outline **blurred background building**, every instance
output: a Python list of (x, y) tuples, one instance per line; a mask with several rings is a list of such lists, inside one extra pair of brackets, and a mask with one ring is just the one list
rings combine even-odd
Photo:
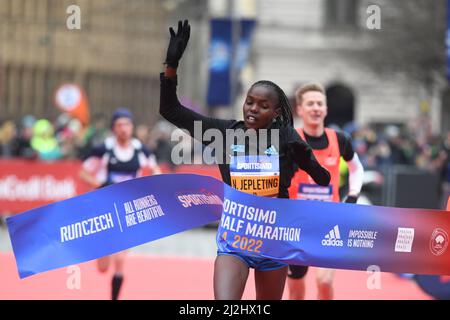
[[(436, 66), (445, 71), (445, 1), (428, 2), (418, 1), (395, 3), (387, 1), (344, 0), (340, 1), (326, 0), (307, 0), (291, 1), (260, 0), (257, 5), (259, 26), (257, 30), (254, 52), (254, 79), (265, 78), (270, 79), (280, 84), (287, 92), (292, 93), (298, 86), (307, 82), (316, 81), (323, 83), (326, 87), (329, 107), (328, 123), (332, 123), (342, 126), (351, 121), (355, 121), (360, 124), (369, 123), (407, 123), (413, 121), (423, 112), (427, 112), (431, 116), (434, 131), (440, 131), (441, 126), (449, 124), (441, 115), (445, 113), (448, 121), (449, 109), (442, 113), (441, 102), (443, 72), (435, 76)], [(369, 29), (372, 12), (368, 12), (369, 6), (375, 4), (380, 8), (381, 29)], [(414, 74), (418, 68), (429, 69), (428, 79), (417, 79)], [(439, 84), (430, 82), (433, 76), (438, 78)], [(407, 23), (414, 28), (405, 28), (405, 23), (409, 19), (414, 21)], [(426, 63), (433, 59), (433, 70)], [(432, 47), (428, 46), (432, 41), (436, 41)], [(395, 64), (398, 68), (391, 68), (391, 64)], [(423, 50), (415, 49), (424, 46)], [(435, 61), (437, 55), (440, 61)], [(437, 49), (441, 51), (429, 52)], [(425, 102), (426, 107), (421, 109)]]
[[(233, 36), (240, 32), (234, 22), (244, 19), (254, 20), (256, 24), (250, 38), (249, 57), (238, 73), (230, 69), (232, 104), (237, 107), (229, 113), (239, 115), (242, 102), (239, 98), (254, 80), (269, 79), (279, 84), (291, 96), (296, 88), (305, 82), (318, 81), (326, 86), (330, 109), (328, 122), (342, 126), (351, 121), (359, 123), (385, 123), (404, 124), (416, 120), (423, 112), (429, 116), (435, 133), (450, 126), (449, 94), (445, 79), (445, 50), (446, 6), (444, 0), (429, 2), (421, 0), (398, 4), (383, 0), (243, 0), (239, 1), (209, 0), (124, 1), (120, 0), (0, 0), (0, 104), (3, 118), (19, 118), (27, 113), (40, 117), (56, 116), (58, 112), (54, 107), (54, 91), (63, 82), (76, 82), (86, 90), (92, 114), (102, 111), (108, 113), (118, 106), (130, 106), (141, 121), (152, 124), (156, 121), (159, 95), (158, 75), (161, 70), (168, 38), (167, 27), (178, 19), (190, 18), (193, 28), (192, 41), (182, 66), (181, 94), (196, 107), (202, 110), (207, 105), (208, 73), (208, 51), (210, 44), (211, 20), (226, 19), (231, 21)], [(81, 8), (81, 30), (68, 30), (66, 8), (75, 4)], [(373, 12), (367, 9), (374, 4), (380, 8), (381, 29), (368, 29)], [(231, 50), (229, 59), (236, 59), (237, 53)]]
[[(55, 117), (59, 112), (54, 106), (54, 96), (56, 88), (67, 82), (75, 82), (85, 89), (89, 100), (91, 112), (109, 114), (118, 106), (129, 106), (143, 122), (154, 123), (158, 116), (157, 110), (159, 101), (159, 73), (162, 69), (163, 56), (167, 41), (169, 19), (174, 10), (179, 10), (177, 1), (136, 0), (132, 1), (114, 0), (0, 0), (0, 107), (2, 111), (1, 117), (18, 119), (27, 114), (32, 114), (37, 117)], [(81, 30), (69, 30), (65, 24), (70, 14), (65, 11), (71, 5), (78, 5), (81, 11)], [(196, 7), (204, 1), (190, 1), (190, 8), (182, 15), (190, 18), (189, 12), (205, 12)]]

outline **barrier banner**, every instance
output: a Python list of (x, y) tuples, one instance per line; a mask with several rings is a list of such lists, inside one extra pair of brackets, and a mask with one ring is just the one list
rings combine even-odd
[(445, 275), (450, 275), (450, 253), (448, 249), (450, 224), (450, 215), (445, 211), (418, 209), (405, 209), (314, 201), (295, 200), (259, 197), (241, 192), (212, 177), (189, 174), (170, 174), (139, 178), (114, 185), (70, 199), (26, 212), (7, 219), (7, 223), (19, 273), (21, 278), (46, 271), (91, 260), (213, 222), (220, 219), (217, 241), (219, 249), (278, 260), (285, 263), (343, 269), (367, 270), (369, 266), (376, 265), (384, 272), (392, 272)]
[(223, 212), (217, 235), (218, 250), (240, 252), (247, 255), (260, 256), (290, 264), (342, 269), (366, 270), (371, 266), (376, 266), (383, 272), (450, 275), (450, 251), (448, 250), (450, 225), (450, 214), (446, 211), (419, 209), (409, 209), (304, 200), (295, 200), (258, 197), (237, 191), (226, 185), (224, 196)]
[(81, 161), (75, 161), (63, 160), (52, 162), (46, 162), (34, 160), (25, 160), (15, 159), (13, 160), (0, 160), (0, 214), (5, 213), (18, 213), (58, 201), (74, 197), (89, 190), (89, 187), (78, 177), (78, 173), (81, 168)]

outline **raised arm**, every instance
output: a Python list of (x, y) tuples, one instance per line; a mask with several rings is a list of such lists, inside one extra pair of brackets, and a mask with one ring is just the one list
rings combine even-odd
[(230, 120), (223, 120), (206, 117), (187, 108), (179, 102), (176, 91), (177, 83), (177, 69), (180, 61), (187, 46), (190, 36), (190, 25), (186, 19), (184, 22), (178, 21), (178, 29), (176, 34), (173, 28), (170, 28), (170, 39), (165, 62), (166, 67), (165, 72), (160, 75), (161, 84), (160, 109), (160, 114), (167, 120), (179, 128), (188, 130), (192, 137), (194, 134), (194, 125), (195, 121), (200, 121), (202, 125), (202, 135), (206, 129), (215, 128), (224, 132), (234, 121)]

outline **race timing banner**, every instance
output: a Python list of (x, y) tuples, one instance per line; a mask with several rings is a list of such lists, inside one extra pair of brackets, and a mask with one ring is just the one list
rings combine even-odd
[(218, 221), (217, 244), (220, 250), (237, 252), (250, 256), (263, 257), (290, 264), (342, 269), (366, 270), (371, 266), (376, 266), (383, 272), (443, 275), (450, 275), (450, 253), (448, 249), (450, 225), (450, 216), (448, 211), (420, 209), (408, 209), (340, 203), (260, 197), (241, 192), (212, 177), (192, 174), (168, 174), (140, 178), (113, 185), (66, 200), (28, 211), (7, 219), (7, 224), (20, 278), (25, 278), (36, 274), (92, 260), (194, 228)]

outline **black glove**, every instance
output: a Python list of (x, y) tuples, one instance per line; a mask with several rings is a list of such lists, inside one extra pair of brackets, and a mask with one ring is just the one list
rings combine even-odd
[(181, 21), (178, 22), (178, 29), (176, 34), (172, 27), (169, 28), (170, 34), (171, 35), (166, 57), (166, 59), (164, 63), (168, 66), (173, 68), (177, 68), (180, 60), (187, 46), (190, 36), (190, 26), (188, 20), (184, 20), (184, 23)]
[(301, 169), (308, 173), (318, 185), (327, 186), (330, 182), (331, 177), (328, 171), (320, 165), (313, 154), (312, 149), (306, 142), (302, 141), (292, 141), (288, 143), (288, 151), (293, 159)]
[(344, 202), (347, 203), (357, 203), (358, 197), (359, 196), (356, 196), (348, 195), (345, 200)]

